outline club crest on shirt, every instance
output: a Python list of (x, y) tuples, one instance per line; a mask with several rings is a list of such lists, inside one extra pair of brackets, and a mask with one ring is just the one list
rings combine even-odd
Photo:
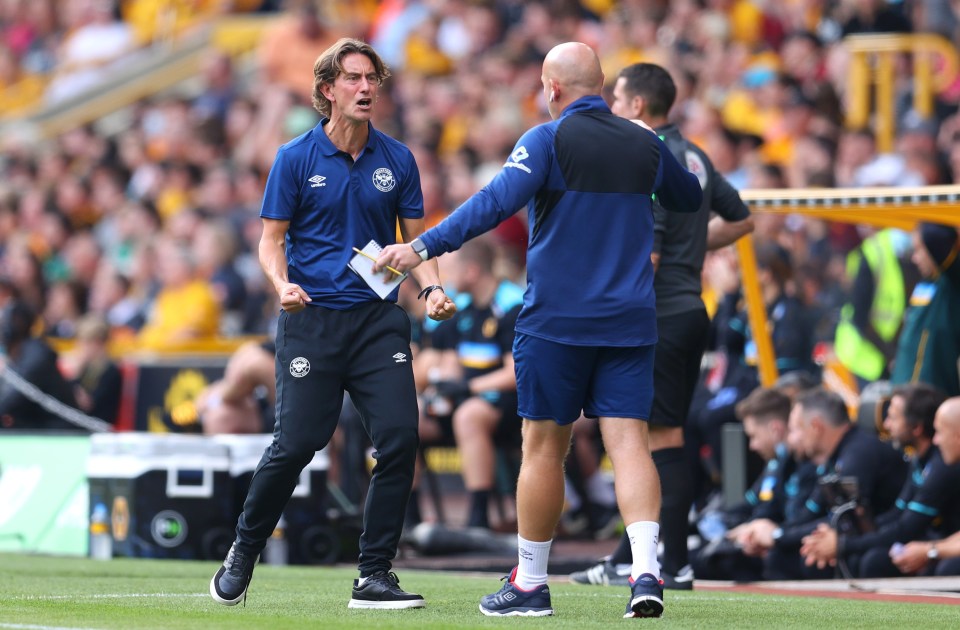
[(685, 161), (687, 170), (696, 176), (700, 184), (701, 190), (706, 188), (708, 175), (706, 166), (699, 155), (692, 151), (689, 150), (685, 152)]
[(383, 192), (389, 192), (396, 186), (396, 180), (391, 170), (384, 167), (376, 170), (373, 175), (372, 178), (373, 183), (377, 189)]
[(310, 370), (310, 363), (305, 357), (296, 357), (291, 361), (289, 370), (291, 375), (297, 378), (301, 378), (307, 375)]

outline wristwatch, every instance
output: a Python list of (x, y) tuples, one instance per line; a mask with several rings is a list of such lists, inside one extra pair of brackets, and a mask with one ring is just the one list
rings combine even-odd
[(426, 246), (419, 238), (415, 238), (410, 244), (415, 253), (417, 253), (423, 261), (427, 261), (429, 257)]
[(937, 548), (935, 543), (931, 543), (930, 548), (927, 552), (927, 558), (930, 560), (939, 560), (939, 552)]

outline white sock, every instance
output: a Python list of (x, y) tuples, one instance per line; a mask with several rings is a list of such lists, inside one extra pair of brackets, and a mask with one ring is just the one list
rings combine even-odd
[(513, 584), (524, 590), (531, 590), (540, 585), (547, 583), (547, 568), (552, 539), (544, 542), (528, 541), (518, 535), (518, 565)]
[(604, 506), (616, 506), (616, 497), (613, 485), (602, 472), (597, 471), (587, 479), (586, 488), (589, 499), (596, 504)]
[(637, 521), (626, 526), (626, 532), (630, 542), (633, 560), (631, 576), (635, 581), (642, 573), (649, 573), (658, 578), (660, 577), (660, 568), (657, 559), (657, 554), (659, 531), (659, 526), (658, 522), (642, 521)]

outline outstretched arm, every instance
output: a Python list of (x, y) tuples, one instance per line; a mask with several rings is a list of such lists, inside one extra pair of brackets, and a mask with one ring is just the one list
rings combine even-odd
[[(431, 319), (438, 320), (450, 319), (455, 314), (457, 309), (453, 301), (441, 289), (429, 292), (426, 298), (426, 313)], [(411, 268), (411, 272), (421, 289), (432, 286), (441, 286), (438, 263), (434, 258), (421, 266)], [(424, 232), (424, 220), (420, 218), (406, 218), (400, 217), (399, 222), (400, 233), (406, 245)], [(406, 246), (412, 252), (412, 247)]]

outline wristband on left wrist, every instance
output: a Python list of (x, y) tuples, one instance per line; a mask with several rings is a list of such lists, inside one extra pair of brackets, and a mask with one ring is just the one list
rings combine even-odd
[(421, 291), (416, 298), (427, 300), (429, 296), (433, 291), (438, 290), (445, 293), (441, 285), (431, 285), (421, 290)]

